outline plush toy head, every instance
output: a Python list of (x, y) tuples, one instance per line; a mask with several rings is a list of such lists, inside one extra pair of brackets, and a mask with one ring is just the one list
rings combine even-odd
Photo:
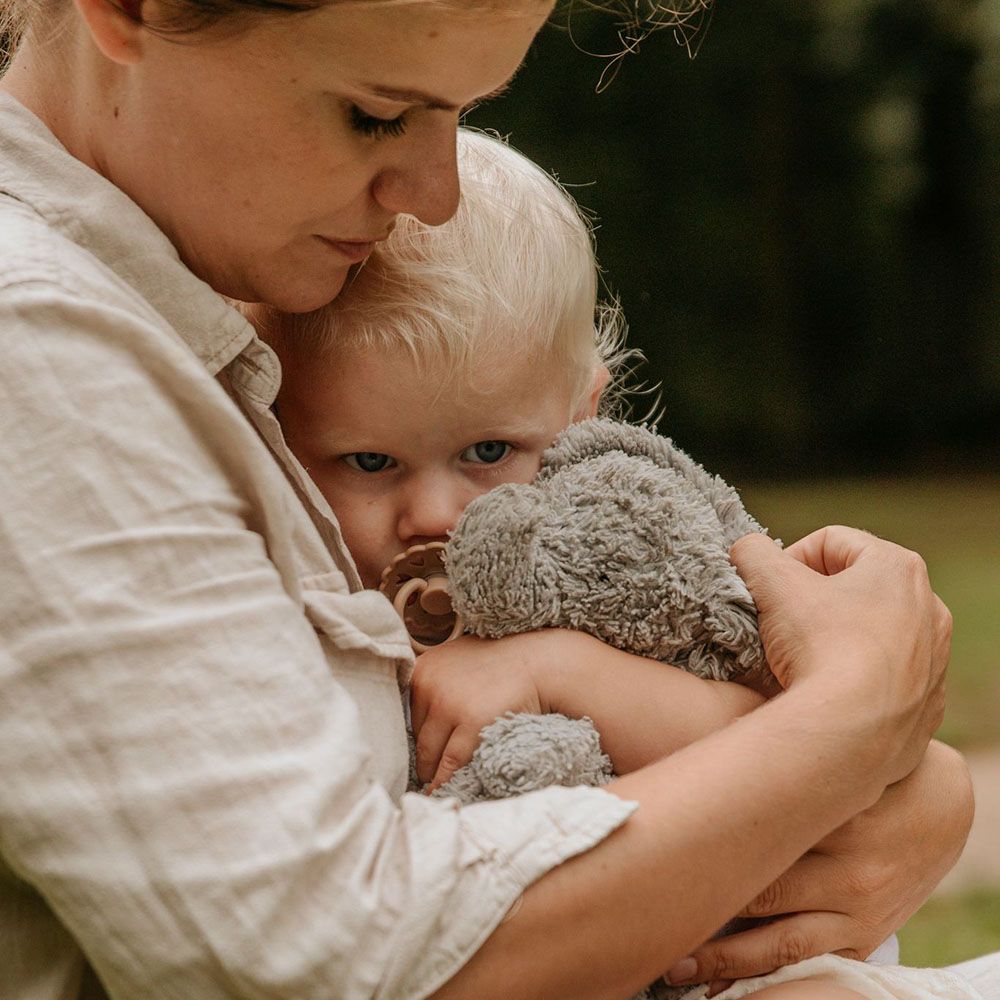
[(706, 679), (741, 678), (773, 687), (758, 634), (755, 608), (748, 590), (729, 560), (728, 549), (742, 534), (764, 531), (746, 512), (736, 492), (672, 444), (647, 429), (598, 418), (572, 425), (543, 456), (542, 469), (533, 485), (503, 485), (469, 504), (447, 545), (446, 558), (452, 600), (468, 631), (489, 638), (546, 627), (565, 627), (585, 631), (620, 649), (678, 665)]

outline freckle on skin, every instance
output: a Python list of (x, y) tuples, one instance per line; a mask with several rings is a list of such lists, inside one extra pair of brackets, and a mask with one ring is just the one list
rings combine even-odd
[(435, 39), (439, 37), (439, 31), (435, 30), (431, 30), (427, 36), (431, 39)]
[(119, 107), (115, 106), (113, 110), (113, 116), (116, 118), (120, 117), (119, 116)]

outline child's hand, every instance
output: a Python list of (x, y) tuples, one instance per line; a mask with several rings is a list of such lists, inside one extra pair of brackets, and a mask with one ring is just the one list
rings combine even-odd
[(411, 713), (416, 742), (417, 774), (421, 781), (432, 783), (430, 791), (447, 782), (456, 771), (470, 760), (478, 744), (482, 728), (507, 712), (524, 713), (543, 713), (549, 710), (535, 680), (535, 671), (545, 668), (551, 655), (550, 644), (551, 632), (532, 632), (491, 641), (465, 636), (428, 651), (417, 658), (411, 689)]

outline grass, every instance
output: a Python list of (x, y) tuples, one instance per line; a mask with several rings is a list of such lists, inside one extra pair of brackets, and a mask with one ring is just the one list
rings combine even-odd
[(1000, 703), (1000, 478), (954, 478), (891, 480), (845, 480), (784, 484), (738, 484), (747, 507), (775, 536), (789, 542), (824, 524), (843, 523), (861, 527), (920, 552), (926, 559), (934, 587), (953, 612), (955, 623), (952, 658), (949, 670), (949, 704), (940, 738), (963, 749), (1000, 744), (1000, 722), (996, 708)]
[[(927, 562), (933, 585), (954, 614), (955, 628), (949, 676), (949, 702), (940, 738), (964, 750), (1000, 746), (1000, 564), (1000, 478), (947, 478), (926, 479), (856, 479), (788, 484), (738, 484), (748, 509), (775, 535), (789, 542), (824, 524), (843, 523), (861, 527), (920, 552)], [(931, 898), (900, 933), (902, 962), (918, 966), (946, 965), (1000, 949), (1000, 885)]]
[(901, 960), (904, 964), (918, 966), (938, 966), (951, 964), (988, 953), (1000, 950), (1000, 889), (983, 889), (977, 891), (931, 898), (900, 932)]

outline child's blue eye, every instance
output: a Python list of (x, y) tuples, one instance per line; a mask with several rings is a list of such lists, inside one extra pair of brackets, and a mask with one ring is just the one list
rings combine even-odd
[(480, 441), (464, 450), (461, 456), (462, 460), (482, 464), (494, 464), (508, 455), (512, 447), (507, 441)]
[(356, 131), (366, 136), (377, 138), (388, 136), (396, 137), (405, 133), (406, 123), (405, 113), (391, 119), (380, 118), (366, 113), (360, 108), (352, 103), (349, 110), (351, 127)]
[(395, 465), (395, 460), (386, 454), (369, 452), (359, 452), (343, 456), (343, 460), (354, 469), (367, 473), (375, 473), (380, 472)]

